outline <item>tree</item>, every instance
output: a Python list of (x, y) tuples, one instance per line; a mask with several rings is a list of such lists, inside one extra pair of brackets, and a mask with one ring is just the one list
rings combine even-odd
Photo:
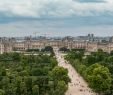
[(29, 76), (29, 73), (25, 70), (22, 71), (18, 73), (20, 74), (18, 75), (23, 76)]
[(0, 95), (5, 95), (5, 91), (1, 89), (0, 90)]
[(28, 57), (23, 55), (22, 57), (21, 55), (21, 62), (24, 64), (28, 64)]
[(66, 91), (68, 88), (68, 87), (64, 81), (58, 81), (58, 83), (55, 90), (53, 90), (55, 91), (51, 93), (54, 93), (51, 95), (64, 95)]
[(55, 58), (51, 58), (50, 61), (51, 59), (51, 66), (53, 69), (56, 65), (57, 66), (58, 63)]
[(110, 53), (110, 55), (113, 55), (113, 49)]
[(39, 49), (27, 49), (26, 52), (39, 52)]
[(34, 85), (32, 89), (33, 94), (31, 95), (39, 95), (39, 86), (38, 85)]
[(32, 76), (39, 76), (44, 75), (48, 72), (46, 72), (44, 67), (43, 69), (41, 68), (33, 68), (31, 72)]
[(13, 60), (17, 62), (19, 62), (21, 58), (20, 54), (15, 52), (10, 54), (13, 56), (12, 57)]
[(53, 79), (53, 80), (57, 81), (61, 81), (61, 80), (66, 82), (67, 84), (70, 80), (68, 76), (68, 70), (63, 68), (63, 67), (56, 66), (51, 72), (51, 74), (50, 74)]
[(2, 68), (1, 73), (2, 76), (6, 76), (6, 72), (5, 68)]
[(27, 88), (25, 82), (21, 82), (20, 85), (21, 88), (20, 89), (21, 95), (27, 95)]
[(87, 56), (85, 60), (88, 65), (94, 64), (96, 61), (96, 57), (91, 55)]
[(66, 52), (70, 50), (65, 47), (63, 47), (58, 50), (61, 51)]
[(90, 54), (96, 58), (95, 61), (96, 62), (100, 62), (104, 60), (106, 56), (107, 57), (108, 57), (108, 53), (104, 52), (103, 51), (102, 49), (98, 49), (98, 51), (96, 52), (92, 52), (94, 53)]
[(84, 52), (82, 51), (73, 51), (73, 50), (67, 54), (69, 55), (67, 56), (68, 60), (73, 59), (79, 59), (77, 60), (82, 61), (82, 57), (84, 56)]
[[(1, 53), (0, 57), (0, 61), (4, 61), (2, 62), (0, 62), (0, 95), (55, 95), (56, 92), (60, 93), (64, 93), (65, 89), (67, 88), (68, 80), (67, 69), (64, 69), (63, 67), (57, 70), (57, 67), (55, 71), (53, 69), (58, 65), (56, 60), (55, 57), (54, 57), (50, 55), (45, 55), (42, 53), (41, 53), (38, 55), (27, 55), (15, 53), (6, 53), (2, 55)], [(51, 74), (53, 70), (53, 73), (50, 77), (49, 71)], [(55, 76), (53, 75), (55, 74), (57, 75)], [(56, 71), (58, 73), (55, 73)], [(52, 84), (49, 83), (51, 82)], [(59, 94), (62, 95), (64, 94)], [(60, 79), (59, 77), (60, 75)], [(57, 89), (58, 87), (58, 91)], [(5, 63), (6, 62), (8, 63)], [(57, 76), (57, 79), (56, 77)]]
[(88, 67), (86, 71), (86, 76), (87, 74), (86, 78), (87, 76), (87, 80), (89, 83), (90, 87), (92, 87), (95, 91), (100, 92), (98, 93), (104, 92), (110, 89), (111, 85), (111, 80), (112, 82), (111, 75), (108, 68), (101, 65), (97, 63), (98, 64), (94, 64)]
[(109, 56), (108, 58), (107, 56), (107, 62), (112, 63), (113, 63), (113, 56)]
[(42, 51), (47, 52), (52, 52), (53, 50), (54, 49), (50, 46), (46, 46), (43, 50), (42, 48)]

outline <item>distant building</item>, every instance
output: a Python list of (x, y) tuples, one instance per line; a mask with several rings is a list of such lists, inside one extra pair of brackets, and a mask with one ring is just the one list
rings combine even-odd
[(67, 36), (69, 37), (59, 38), (42, 38), (42, 37), (35, 39), (31, 37), (19, 38), (0, 38), (0, 52), (1, 54), (5, 52), (20, 51), (26, 51), (28, 49), (41, 49), (45, 47), (45, 46), (60, 47), (58, 48), (65, 47), (69, 49), (75, 48), (78, 49), (86, 49), (86, 51), (93, 52), (99, 50), (97, 49), (101, 49), (106, 52), (109, 52), (113, 50), (113, 38), (111, 37), (112, 38), (106, 37), (107, 38), (98, 37), (94, 37), (94, 35), (92, 34), (88, 34), (88, 36), (82, 36), (84, 37), (80, 36), (75, 38), (73, 37)]

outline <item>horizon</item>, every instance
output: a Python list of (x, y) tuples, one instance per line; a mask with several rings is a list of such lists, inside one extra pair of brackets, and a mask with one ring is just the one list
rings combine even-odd
[[(76, 37), (74, 38), (79, 37), (87, 37), (88, 35), (89, 34), (91, 34), (93, 33), (84, 34), (85, 35), (81, 35), (71, 36), (73, 35), (69, 36), (71, 35), (59, 36), (52, 36), (48, 35), (50, 36), (46, 35), (34, 35), (20, 36), (0, 36), (0, 38), (23, 38), (27, 37), (36, 38), (42, 37), (49, 38), (59, 38), (72, 37)], [(113, 35), (107, 36), (101, 36), (95, 35), (93, 34), (94, 36), (95, 37), (105, 38), (109, 37), (113, 37)]]

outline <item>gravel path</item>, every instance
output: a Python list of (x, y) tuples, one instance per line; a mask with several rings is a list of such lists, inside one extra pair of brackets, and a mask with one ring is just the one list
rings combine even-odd
[(99, 95), (95, 93), (88, 87), (88, 86), (86, 82), (84, 80), (77, 72), (73, 67), (64, 60), (62, 53), (58, 52), (58, 49), (57, 48), (55, 49), (54, 50), (58, 63), (60, 63), (58, 65), (68, 69), (69, 74), (68, 72), (68, 74), (71, 80), (71, 83), (69, 83), (69, 86), (67, 91), (65, 95)]

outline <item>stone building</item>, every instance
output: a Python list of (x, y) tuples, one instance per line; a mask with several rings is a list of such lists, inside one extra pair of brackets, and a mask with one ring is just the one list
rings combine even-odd
[(87, 46), (86, 50), (90, 52), (94, 52), (98, 50), (99, 49), (101, 49), (105, 52), (109, 52), (110, 53), (113, 49), (113, 43), (107, 42), (108, 43), (95, 42), (91, 42), (93, 43), (88, 43)]
[(12, 44), (13, 40), (14, 39), (1, 38), (0, 39), (0, 52), (1, 54), (6, 52), (9, 53), (7, 52), (12, 52), (13, 50), (13, 42)]
[(86, 49), (86, 51), (93, 52), (99, 50), (97, 49), (101, 49), (106, 52), (109, 52), (113, 50), (113, 42), (108, 42), (104, 43), (100, 42), (94, 42), (82, 40), (74, 40), (74, 39), (70, 37), (66, 37), (62, 39), (44, 39), (46, 38), (42, 39), (33, 39), (30, 37), (26, 37), (22, 40), (16, 40), (16, 38), (11, 39), (9, 38), (0, 38), (0, 52), (1, 54), (5, 52), (20, 51), (24, 51), (28, 49), (41, 49), (45, 47), (46, 46), (59, 47), (57, 48), (65, 47), (69, 49), (75, 48), (78, 49)]

